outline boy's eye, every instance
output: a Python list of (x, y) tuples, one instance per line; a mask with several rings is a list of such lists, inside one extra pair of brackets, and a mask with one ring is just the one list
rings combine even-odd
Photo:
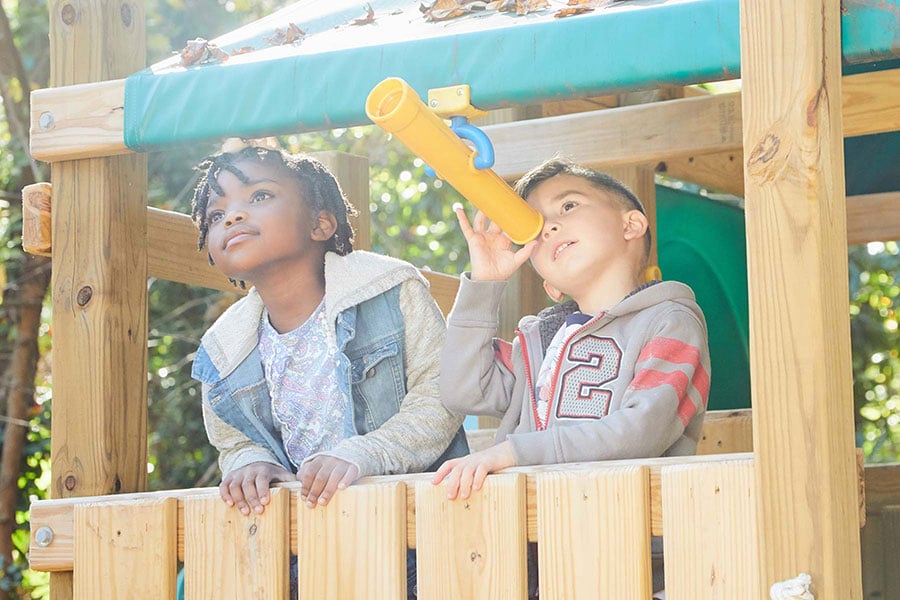
[(561, 208), (562, 212), (567, 212), (571, 210), (577, 206), (577, 203), (573, 201), (566, 201), (568, 202), (564, 202)]
[(252, 203), (254, 203), (266, 200), (272, 197), (272, 195), (270, 192), (262, 190), (256, 190), (252, 195), (250, 201)]

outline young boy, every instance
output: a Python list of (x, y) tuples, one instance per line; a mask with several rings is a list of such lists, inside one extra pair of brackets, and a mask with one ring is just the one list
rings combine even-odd
[[(501, 417), (495, 447), (442, 464), (433, 478), (435, 484), (445, 481), (449, 498), (466, 497), (481, 487), (487, 474), (512, 466), (694, 454), (711, 383), (705, 320), (690, 288), (678, 282), (642, 282), (651, 244), (647, 217), (639, 200), (627, 187), (607, 175), (555, 158), (533, 169), (518, 182), (515, 190), (545, 218), (539, 238), (516, 250), (499, 228), (479, 213), (471, 226), (461, 209), (457, 214), (471, 253), (472, 273), (464, 276), (449, 320), (447, 338), (441, 361), (442, 402), (454, 412)], [(513, 344), (495, 340), (500, 299), (508, 277), (529, 258), (553, 301), (572, 299), (521, 320)]]

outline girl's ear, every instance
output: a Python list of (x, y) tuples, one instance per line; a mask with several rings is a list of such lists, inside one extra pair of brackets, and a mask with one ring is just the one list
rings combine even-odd
[(322, 210), (316, 216), (313, 224), (314, 226), (311, 235), (311, 239), (315, 241), (327, 241), (333, 237), (337, 229), (336, 217), (329, 211)]
[(562, 292), (546, 281), (543, 282), (543, 287), (545, 291), (551, 299), (555, 302), (560, 302), (564, 299), (564, 295)]
[(623, 218), (624, 232), (624, 240), (631, 240), (643, 237), (649, 228), (649, 222), (647, 216), (639, 210), (631, 210), (626, 212)]

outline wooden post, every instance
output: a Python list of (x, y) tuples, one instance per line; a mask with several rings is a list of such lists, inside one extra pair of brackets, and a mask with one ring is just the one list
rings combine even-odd
[(750, 314), (750, 336), (755, 474), (759, 513), (760, 591), (765, 595), (772, 584), (809, 572), (817, 600), (853, 600), (862, 596), (855, 457), (847, 273), (846, 211), (842, 145), (840, 5), (830, 0), (756, 0), (741, 2), (742, 96)]
[[(55, 254), (52, 267), (53, 337), (53, 417), (51, 437), (52, 497), (63, 497), (139, 491), (145, 489), (147, 434), (147, 353), (146, 156), (136, 155), (60, 162), (52, 165), (53, 190), (52, 235)], [(144, 3), (131, 0), (52, 0), (49, 4), (50, 24), (51, 86), (60, 86), (120, 78), (146, 66)], [(51, 592), (55, 600), (71, 596), (71, 575), (51, 575)], [(37, 115), (42, 128), (53, 128), (53, 114)]]

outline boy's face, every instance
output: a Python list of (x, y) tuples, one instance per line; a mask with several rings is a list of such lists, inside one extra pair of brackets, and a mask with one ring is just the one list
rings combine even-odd
[(601, 279), (610, 269), (619, 267), (626, 258), (627, 211), (618, 206), (608, 193), (593, 186), (588, 180), (570, 174), (561, 174), (546, 180), (534, 188), (525, 200), (543, 215), (544, 225), (531, 258), (534, 268), (548, 284), (560, 292), (576, 298), (587, 287)]
[(315, 222), (301, 191), (299, 183), (282, 168), (248, 160), (234, 165), (247, 177), (248, 182), (244, 183), (232, 173), (222, 169), (216, 180), (224, 193), (220, 196), (211, 190), (206, 215), (208, 225), (207, 248), (217, 267), (230, 278), (254, 282), (267, 275), (277, 275), (276, 271), (290, 267), (294, 262), (313, 259), (317, 253), (313, 251), (316, 243)]

